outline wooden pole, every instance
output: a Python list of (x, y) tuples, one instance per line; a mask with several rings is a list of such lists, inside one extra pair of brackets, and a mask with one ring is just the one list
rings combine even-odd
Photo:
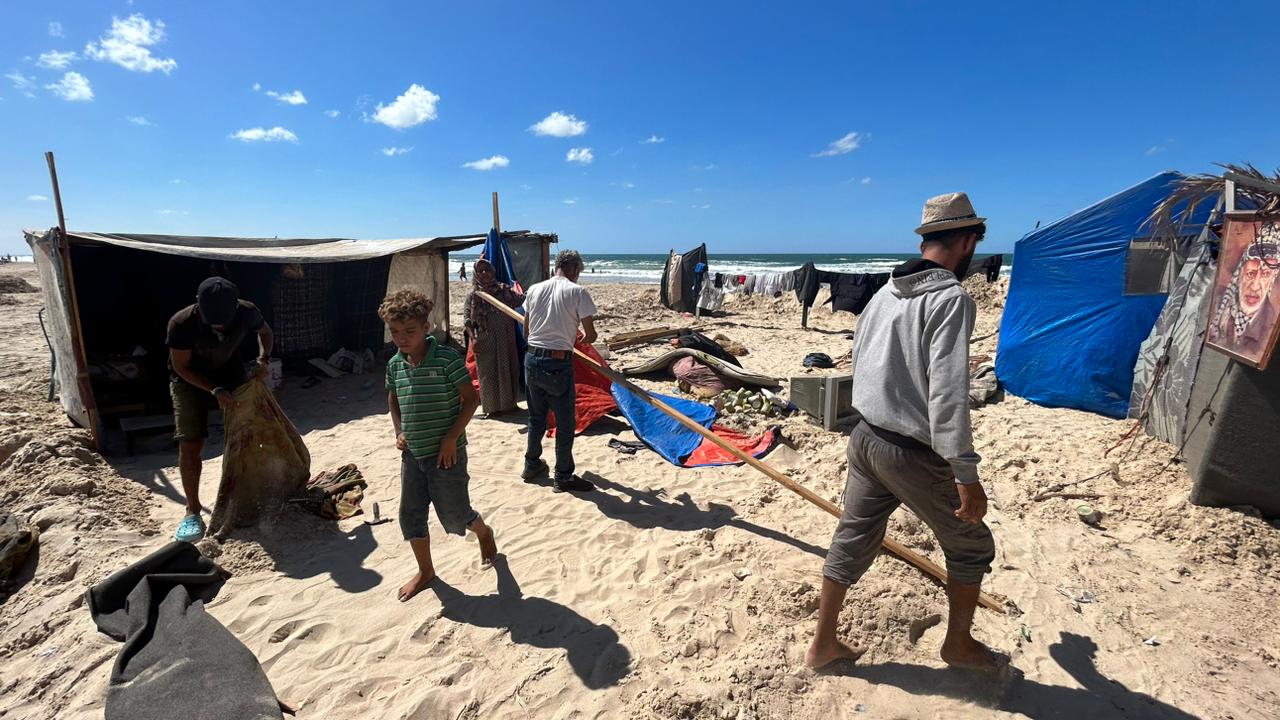
[[(659, 410), (754, 468), (789, 490), (797, 494), (828, 513), (838, 518), (843, 514), (839, 507), (760, 460), (743, 451), (700, 425), (611, 369), (601, 365), (593, 359), (575, 348), (574, 354), (603, 376), (627, 389), (647, 404)], [(886, 536), (883, 541), (884, 549), (945, 584), (947, 580), (946, 570), (936, 563)], [(522, 325), (524, 318), (490, 295), (478, 290), (476, 294)], [(986, 593), (980, 593), (979, 602), (982, 606), (1003, 614), (1005, 610), (1003, 603)]]
[(492, 194), (492, 196), (493, 229), (501, 236), (501, 231), (499, 209), (499, 199), (498, 194), (495, 190)]
[(84, 345), (77, 293), (70, 253), (70, 243), (61, 199), (54, 155), (50, 150), (45, 155), (50, 175), (59, 229), (59, 248), (69, 294), (69, 310), (72, 317), (71, 332), (72, 345), (75, 356), (77, 384), (81, 400), (86, 410), (95, 450), (101, 452), (103, 447), (99, 419), (94, 395), (88, 371), (87, 355)]

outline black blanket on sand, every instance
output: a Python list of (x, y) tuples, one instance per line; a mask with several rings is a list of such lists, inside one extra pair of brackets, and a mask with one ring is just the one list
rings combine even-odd
[(101, 632), (124, 643), (113, 667), (105, 707), (105, 720), (173, 720), (181, 717), (204, 720), (254, 720), (283, 718), (277, 697), (256, 657), (222, 624), (206, 612), (203, 605), (217, 594), (225, 579), (224, 571), (188, 543), (174, 542), (89, 588), (86, 599), (94, 621)]

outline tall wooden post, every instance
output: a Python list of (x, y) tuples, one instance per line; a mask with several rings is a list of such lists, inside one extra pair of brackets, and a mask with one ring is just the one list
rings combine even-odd
[(61, 197), (54, 156), (49, 150), (45, 155), (50, 175), (59, 229), (59, 249), (63, 265), (63, 275), (68, 286), (69, 310), (73, 320), (70, 325), (72, 345), (75, 353), (76, 377), (81, 400), (86, 410), (95, 450), (101, 452), (103, 448), (100, 423), (93, 391), (88, 371), (87, 354), (84, 345), (77, 291), (75, 283), (70, 251), (70, 244)]
[(501, 236), (501, 232), (499, 208), (499, 201), (498, 194), (495, 190), (492, 194), (493, 229)]

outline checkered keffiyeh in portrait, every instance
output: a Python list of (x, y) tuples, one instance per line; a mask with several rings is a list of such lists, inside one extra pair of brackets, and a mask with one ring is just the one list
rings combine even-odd
[(1258, 313), (1258, 309), (1248, 314), (1240, 304), (1240, 291), (1241, 278), (1247, 262), (1251, 260), (1261, 260), (1266, 267), (1274, 269), (1280, 268), (1280, 220), (1269, 220), (1262, 224), (1256, 236), (1240, 259), (1232, 275), (1232, 279), (1219, 303), (1217, 315), (1219, 323), (1225, 314), (1230, 320), (1237, 336), (1242, 335)]

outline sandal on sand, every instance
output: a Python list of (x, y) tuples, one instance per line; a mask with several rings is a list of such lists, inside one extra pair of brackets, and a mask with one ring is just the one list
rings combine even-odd
[(188, 514), (182, 520), (179, 525), (175, 534), (175, 540), (183, 542), (193, 543), (203, 538), (206, 531), (206, 525), (199, 514)]

